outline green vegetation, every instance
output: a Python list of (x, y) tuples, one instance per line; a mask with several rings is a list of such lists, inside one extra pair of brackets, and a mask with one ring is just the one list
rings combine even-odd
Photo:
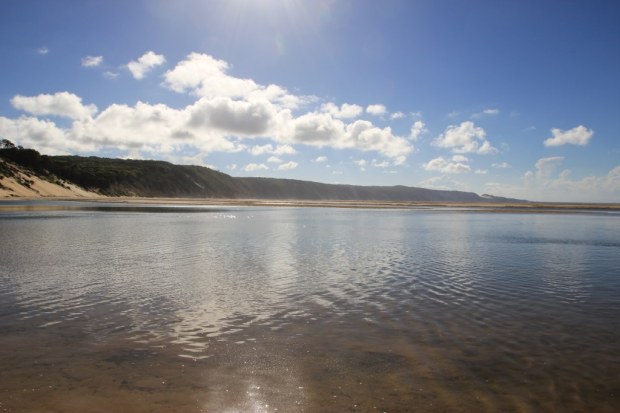
[(117, 196), (178, 197), (235, 197), (235, 184), (233, 178), (225, 174), (203, 167), (195, 166), (180, 166), (161, 161), (111, 159), (94, 157), (62, 156), (51, 157), (50, 171), (59, 177), (76, 184), (87, 189), (94, 190), (106, 195)]
[[(20, 166), (42, 178), (61, 185), (63, 180), (103, 195), (115, 196), (170, 197), (220, 198), (315, 200), (389, 201), (400, 202), (415, 201), (438, 202), (480, 202), (515, 201), (502, 198), (489, 197), (483, 198), (474, 193), (457, 191), (443, 191), (401, 186), (384, 187), (374, 186), (335, 185), (288, 179), (260, 178), (235, 178), (223, 173), (202, 166), (175, 165), (164, 161), (111, 159), (107, 158), (71, 156), (52, 156), (42, 155), (35, 150), (22, 148), (3, 138), (0, 142), (0, 158)], [(10, 163), (0, 162), (0, 174), (13, 177)]]

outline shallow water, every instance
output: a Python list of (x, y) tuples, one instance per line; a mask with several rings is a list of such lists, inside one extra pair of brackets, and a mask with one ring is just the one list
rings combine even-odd
[(620, 216), (608, 215), (491, 214), (453, 211), (365, 210), (297, 208), (145, 206), (53, 203), (0, 212), (0, 411), (73, 412), (314, 411), (527, 412), (614, 412), (620, 409)]

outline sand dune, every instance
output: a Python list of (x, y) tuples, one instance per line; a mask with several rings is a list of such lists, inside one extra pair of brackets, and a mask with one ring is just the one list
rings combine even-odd
[(3, 177), (0, 180), (0, 198), (34, 198), (49, 197), (54, 198), (58, 197), (67, 198), (101, 198), (99, 194), (85, 190), (73, 184), (67, 182), (57, 181), (63, 185), (47, 181), (25, 171), (25, 170), (14, 165), (11, 165), (11, 169), (15, 172), (15, 176), (11, 177)]

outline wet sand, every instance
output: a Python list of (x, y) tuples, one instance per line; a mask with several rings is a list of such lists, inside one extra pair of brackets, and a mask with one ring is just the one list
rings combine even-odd
[[(345, 208), (384, 209), (448, 209), (452, 211), (485, 212), (550, 213), (594, 212), (620, 212), (620, 203), (562, 203), (540, 202), (506, 203), (429, 202), (423, 201), (413, 201), (409, 202), (393, 201), (300, 200), (244, 199), (209, 198), (157, 198), (135, 197), (71, 197), (57, 196), (51, 197), (37, 196), (39, 197), (4, 198), (0, 197), (0, 200), (9, 201), (14, 201), (16, 205), (25, 201), (69, 201), (111, 203), (161, 205), (226, 206), (250, 206), (283, 207)], [(0, 205), (0, 211), (11, 209), (10, 204)]]

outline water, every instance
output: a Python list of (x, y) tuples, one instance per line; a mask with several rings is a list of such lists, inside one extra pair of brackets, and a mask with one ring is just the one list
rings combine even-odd
[(23, 412), (246, 412), (418, 411), (423, 412), (616, 412), (620, 407), (620, 217), (613, 214), (501, 214), (456, 211), (230, 207), (138, 206), (111, 204), (37, 203), (0, 213), (0, 411)]

